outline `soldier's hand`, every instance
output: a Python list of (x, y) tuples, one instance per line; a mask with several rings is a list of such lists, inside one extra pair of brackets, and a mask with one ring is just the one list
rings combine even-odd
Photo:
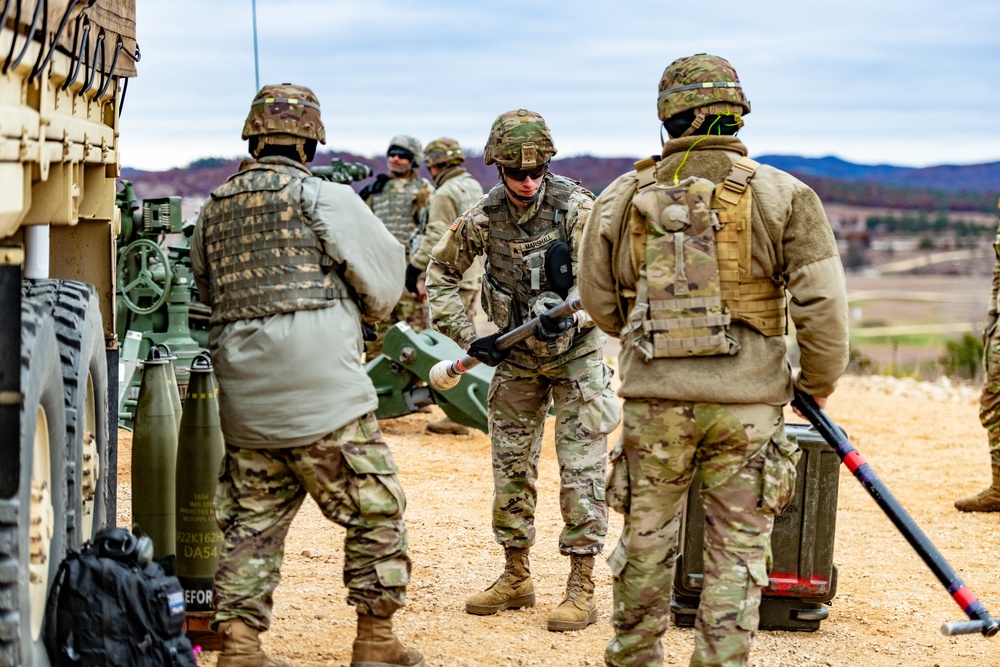
[(489, 366), (494, 367), (498, 365), (509, 356), (511, 349), (499, 349), (496, 345), (497, 339), (502, 335), (498, 332), (493, 334), (476, 339), (470, 346), (468, 350), (468, 354), (480, 362)]
[(546, 314), (542, 314), (532, 330), (535, 338), (544, 342), (550, 342), (557, 339), (575, 324), (575, 313), (561, 318), (550, 318)]
[(372, 326), (362, 322), (362, 330), (363, 340), (366, 342), (374, 342), (377, 338), (377, 333), (376, 328)]

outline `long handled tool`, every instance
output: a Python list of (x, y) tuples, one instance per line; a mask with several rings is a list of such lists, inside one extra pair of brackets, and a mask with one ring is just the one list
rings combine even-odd
[(980, 632), (987, 637), (995, 636), (1000, 628), (1000, 619), (992, 617), (970, 589), (964, 583), (854, 447), (843, 433), (818, 406), (811, 396), (797, 389), (792, 404), (817, 430), (820, 434), (836, 451), (841, 460), (860, 482), (944, 586), (955, 601), (969, 617), (970, 621), (950, 622), (942, 625), (941, 632), (947, 636)]
[[(457, 385), (463, 373), (480, 364), (480, 361), (470, 356), (465, 356), (455, 361), (445, 360), (437, 363), (431, 369), (428, 376), (430, 384), (437, 390), (448, 390)], [(534, 325), (539, 321), (540, 317), (535, 317), (497, 338), (496, 345), (499, 349), (507, 349), (532, 335)], [(553, 319), (566, 317), (581, 309), (582, 305), (579, 296), (572, 296), (545, 313), (546, 317)]]

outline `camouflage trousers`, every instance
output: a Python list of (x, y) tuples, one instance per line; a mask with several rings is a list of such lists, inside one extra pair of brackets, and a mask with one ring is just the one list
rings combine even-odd
[(980, 420), (987, 433), (991, 462), (992, 466), (1000, 467), (1000, 332), (995, 321), (987, 330), (984, 337), (984, 357), (983, 361), (985, 377), (980, 400)]
[(761, 594), (768, 581), (770, 538), (774, 517), (792, 499), (798, 447), (785, 438), (781, 408), (768, 405), (724, 405), (665, 400), (625, 400), (622, 438), (613, 451), (607, 493), (608, 505), (625, 515), (622, 537), (608, 561), (614, 577), (612, 624), (616, 634), (606, 647), (605, 664), (615, 667), (663, 666), (662, 636), (667, 628), (681, 516), (687, 493), (696, 473), (702, 484), (700, 496), (704, 509), (704, 583), (695, 624), (695, 646), (690, 666), (747, 666), (750, 645), (758, 627)]
[(366, 359), (371, 360), (381, 354), (384, 338), (390, 327), (399, 322), (406, 322), (416, 333), (428, 329), (429, 314), (426, 300), (420, 301), (412, 294), (405, 291), (391, 313), (385, 320), (379, 322), (376, 327), (376, 340), (366, 343)]
[(215, 612), (211, 628), (235, 617), (262, 631), (270, 627), (274, 590), (279, 583), (286, 533), (307, 493), (311, 496), (328, 519), (346, 528), (343, 580), (348, 590), (347, 603), (381, 617), (387, 617), (405, 604), (411, 564), (406, 552), (409, 537), (403, 519), (406, 501), (397, 476), (397, 465), (371, 412), (307, 446), (283, 449), (247, 449), (227, 445), (215, 498), (216, 517), (225, 539), (214, 581)]
[(604, 488), (607, 456), (607, 436), (618, 424), (620, 411), (617, 399), (610, 386), (611, 373), (598, 350), (549, 370), (528, 370), (504, 362), (498, 366), (491, 383), (488, 400), (494, 486), (493, 511), (493, 530), (496, 541), (504, 546), (527, 547), (534, 544), (536, 534), (534, 519), (537, 496), (536, 481), (545, 420), (551, 404), (555, 409), (555, 447), (560, 473), (560, 504), (564, 525), (558, 542), (561, 554), (597, 554), (603, 549), (608, 522)]

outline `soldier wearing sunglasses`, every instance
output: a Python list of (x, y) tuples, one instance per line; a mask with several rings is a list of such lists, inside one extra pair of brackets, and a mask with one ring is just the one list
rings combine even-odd
[[(536, 603), (528, 555), (535, 538), (536, 483), (544, 425), (550, 406), (555, 407), (555, 446), (560, 468), (560, 502), (564, 523), (559, 542), (559, 552), (571, 558), (565, 598), (547, 617), (549, 631), (582, 630), (597, 620), (592, 573), (595, 555), (602, 550), (607, 530), (607, 511), (604, 497), (607, 437), (619, 421), (619, 404), (610, 386), (611, 372), (603, 362), (604, 338), (584, 311), (556, 320), (542, 316), (531, 337), (509, 349), (498, 349), (496, 338), (577, 292), (576, 248), (594, 196), (576, 182), (549, 172), (549, 160), (557, 153), (544, 118), (532, 111), (520, 109), (503, 113), (495, 120), (483, 153), (486, 164), (496, 164), (500, 182), (455, 221), (432, 251), (426, 281), (432, 326), (456, 341), (480, 362), (496, 367), (488, 400), (494, 482), (493, 537), (505, 550), (505, 565), (497, 581), (466, 600), (466, 612), (484, 616), (504, 609), (527, 607)], [(479, 254), (485, 257), (482, 301), (489, 320), (499, 328), (498, 334), (479, 337), (463, 306), (458, 288), (463, 274)]]

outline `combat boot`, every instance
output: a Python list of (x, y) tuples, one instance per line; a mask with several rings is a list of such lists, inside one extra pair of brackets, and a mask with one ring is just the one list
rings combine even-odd
[(292, 667), (289, 663), (271, 658), (262, 650), (259, 638), (259, 631), (247, 625), (240, 619), (232, 619), (219, 624), (218, 632), (222, 635), (222, 649), (217, 663), (218, 667)]
[(1000, 466), (992, 466), (992, 485), (976, 495), (956, 500), (954, 504), (958, 510), (968, 512), (985, 512), (1000, 511)]
[(506, 564), (503, 573), (487, 590), (470, 596), (466, 602), (466, 613), (478, 615), (489, 615), (505, 609), (528, 607), (535, 605), (535, 596), (533, 583), (530, 577), (529, 548), (505, 547)]
[(352, 650), (351, 667), (422, 667), (426, 664), (421, 653), (415, 649), (404, 646), (393, 633), (391, 617), (384, 618), (365, 613), (358, 613), (357, 634)]
[(597, 621), (598, 611), (594, 601), (594, 584), (592, 575), (595, 557), (591, 555), (571, 554), (571, 570), (568, 578), (565, 600), (549, 614), (546, 628), (550, 631), (561, 631), (580, 630)]
[(429, 422), (425, 427), (426, 431), (437, 434), (464, 435), (468, 435), (470, 432), (469, 428), (453, 421), (450, 418), (446, 417), (442, 419), (434, 422)]

